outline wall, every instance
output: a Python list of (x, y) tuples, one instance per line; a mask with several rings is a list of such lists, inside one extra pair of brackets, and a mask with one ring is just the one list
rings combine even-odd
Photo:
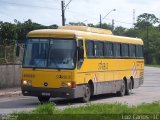
[(4, 88), (8, 88), (20, 86), (21, 72), (21, 65), (0, 65), (0, 89)]

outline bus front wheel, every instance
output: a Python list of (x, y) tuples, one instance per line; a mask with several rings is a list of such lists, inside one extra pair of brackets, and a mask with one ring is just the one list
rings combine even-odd
[(42, 96), (38, 96), (38, 100), (42, 103), (48, 102), (50, 98), (51, 97)]
[(81, 100), (82, 102), (86, 102), (85, 103), (90, 101), (91, 93), (91, 88), (89, 84), (88, 84), (85, 86), (84, 95)]

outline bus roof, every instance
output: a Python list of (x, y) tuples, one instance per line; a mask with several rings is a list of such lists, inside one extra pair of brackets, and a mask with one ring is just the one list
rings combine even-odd
[(33, 38), (75, 38), (75, 37), (88, 39), (91, 40), (103, 40), (117, 42), (125, 43), (138, 44), (143, 44), (143, 43), (142, 39), (127, 37), (112, 35), (112, 32), (110, 30), (106, 30), (98, 28), (94, 28), (85, 26), (62, 26), (64, 27), (60, 27), (57, 29), (46, 29), (36, 30), (29, 32), (27, 36)]
[(112, 35), (112, 31), (111, 30), (96, 28), (84, 26), (61, 26), (59, 27), (58, 28), (58, 29), (67, 30), (72, 30), (81, 31), (95, 33), (104, 34), (108, 34)]

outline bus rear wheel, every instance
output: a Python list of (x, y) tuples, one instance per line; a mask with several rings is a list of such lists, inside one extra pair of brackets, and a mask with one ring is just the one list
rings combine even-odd
[(120, 92), (119, 90), (118, 92), (118, 96), (122, 96), (121, 97), (125, 95), (126, 87), (124, 79), (121, 84)]
[(132, 84), (133, 84), (131, 79), (128, 85), (127, 85), (125, 94), (128, 95), (130, 95), (132, 92)]
[(42, 103), (45, 103), (49, 101), (50, 97), (42, 96), (38, 96), (38, 100)]
[(85, 87), (84, 95), (81, 99), (81, 101), (85, 103), (90, 101), (91, 93), (91, 88), (89, 84), (88, 83)]

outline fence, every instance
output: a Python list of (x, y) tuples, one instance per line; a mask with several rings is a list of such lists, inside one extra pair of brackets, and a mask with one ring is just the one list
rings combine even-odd
[(24, 50), (23, 45), (19, 44), (18, 47), (19, 45), (19, 56), (16, 56), (16, 51), (17, 45), (13, 45), (7, 46), (0, 45), (0, 64), (21, 64), (22, 62)]
[(0, 89), (4, 88), (8, 88), (13, 87), (20, 86), (21, 72), (21, 65), (23, 57), (23, 54), (24, 50), (23, 45), (18, 45), (19, 47), (19, 55), (17, 58), (16, 54), (16, 50), (17, 46), (13, 45), (9, 46), (4, 46), (0, 45)]
[(10, 88), (20, 86), (21, 74), (21, 65), (0, 65), (0, 89), (6, 88)]

